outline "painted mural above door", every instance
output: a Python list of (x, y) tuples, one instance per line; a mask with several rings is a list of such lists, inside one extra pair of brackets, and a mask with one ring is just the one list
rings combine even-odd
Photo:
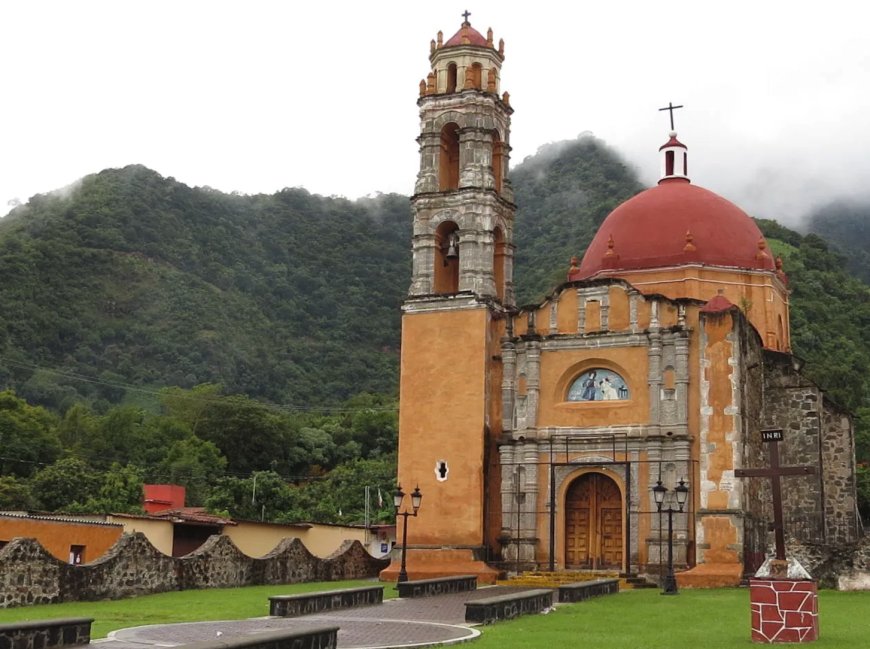
[(593, 401), (625, 400), (629, 399), (629, 391), (623, 378), (617, 373), (611, 370), (603, 368), (593, 368), (582, 373), (571, 385), (568, 391), (567, 400), (576, 402)]

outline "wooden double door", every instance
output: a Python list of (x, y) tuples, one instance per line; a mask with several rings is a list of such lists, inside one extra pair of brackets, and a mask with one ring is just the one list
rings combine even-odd
[(586, 473), (578, 478), (570, 485), (566, 495), (565, 510), (565, 563), (567, 568), (618, 569), (622, 567), (623, 553), (623, 504), (620, 491), (616, 483), (606, 475), (598, 473)]

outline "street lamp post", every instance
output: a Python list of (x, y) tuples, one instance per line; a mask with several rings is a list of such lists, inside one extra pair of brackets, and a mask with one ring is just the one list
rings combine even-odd
[(416, 517), (422, 501), (422, 496), (418, 485), (411, 494), (411, 498), (412, 512), (404, 511), (400, 511), (405, 495), (400, 484), (394, 494), (394, 505), (397, 517), (403, 517), (403, 537), (401, 556), (401, 566), (397, 581), (401, 583), (408, 581), (408, 576), (406, 568), (407, 528), (408, 517), (412, 516)]
[(682, 478), (673, 490), (678, 510), (673, 507), (674, 499), (668, 499), (668, 504), (665, 510), (662, 506), (669, 491), (659, 479), (652, 489), (658, 512), (665, 512), (668, 516), (668, 564), (667, 573), (663, 581), (663, 589), (661, 594), (672, 595), (678, 594), (678, 588), (674, 573), (673, 560), (673, 514), (683, 511), (688, 496), (689, 488)]

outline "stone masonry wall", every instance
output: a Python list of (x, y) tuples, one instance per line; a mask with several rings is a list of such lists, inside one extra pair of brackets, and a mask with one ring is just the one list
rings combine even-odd
[(829, 543), (839, 544), (852, 542), (863, 535), (857, 500), (856, 465), (853, 430), (851, 417), (830, 401), (822, 398), (822, 454), (825, 473), (824, 488), (825, 507), (827, 522), (827, 539)]
[(373, 558), (358, 541), (346, 541), (335, 553), (324, 559), (312, 555), (298, 539), (285, 539), (273, 551), (261, 558), (251, 558), (240, 551), (227, 536), (213, 536), (195, 552), (180, 558), (169, 557), (156, 550), (142, 533), (123, 536), (107, 554), (91, 563), (72, 566), (56, 559), (34, 539), (15, 538), (0, 551), (0, 609), (37, 604), (124, 598), (137, 595), (176, 590), (341, 580), (374, 577), (389, 564), (389, 560)]
[[(766, 352), (765, 359), (764, 412), (760, 423), (762, 428), (782, 428), (784, 440), (779, 443), (780, 465), (808, 465), (816, 468), (816, 475), (792, 476), (782, 479), (783, 515), (786, 521), (802, 518), (814, 527), (812, 536), (820, 539), (823, 534), (823, 523), (819, 517), (823, 510), (822, 487), (824, 466), (821, 456), (821, 416), (822, 397), (820, 389), (792, 368), (790, 355)], [(769, 461), (765, 456), (763, 462), (766, 467)]]
[(840, 544), (802, 543), (792, 539), (788, 539), (786, 551), (787, 555), (798, 560), (801, 564), (818, 583), (821, 588), (836, 588), (842, 590), (870, 590), (870, 536), (866, 536), (855, 542)]
[(764, 360), (765, 372), (763, 427), (783, 428), (784, 440), (780, 445), (781, 465), (811, 465), (817, 468), (817, 475), (787, 477), (783, 479), (784, 514), (787, 528), (789, 519), (802, 521), (803, 540), (823, 540), (837, 544), (855, 542), (862, 533), (857, 507), (853, 427), (850, 416), (827, 399), (819, 388), (793, 368), (791, 355), (766, 351)]

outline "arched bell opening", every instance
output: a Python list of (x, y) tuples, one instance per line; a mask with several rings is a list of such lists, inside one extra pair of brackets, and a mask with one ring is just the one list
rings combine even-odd
[(501, 140), (497, 130), (493, 134), (492, 157), (492, 166), (494, 185), (495, 192), (501, 193), (502, 189), (504, 173), (504, 144)]
[(457, 67), (456, 63), (450, 62), (447, 68), (447, 79), (446, 92), (449, 94), (455, 93), (457, 85)]
[(505, 298), (505, 267), (506, 259), (504, 235), (501, 228), (496, 228), (493, 234), (494, 238), (493, 257), (493, 276), (497, 298), (503, 302)]
[(456, 223), (448, 220), (439, 225), (436, 231), (435, 265), (434, 272), (434, 293), (458, 293), (460, 247), (458, 227)]
[(459, 126), (455, 123), (448, 123), (441, 129), (440, 142), (439, 181), (439, 191), (446, 191), (458, 189), (459, 181)]

